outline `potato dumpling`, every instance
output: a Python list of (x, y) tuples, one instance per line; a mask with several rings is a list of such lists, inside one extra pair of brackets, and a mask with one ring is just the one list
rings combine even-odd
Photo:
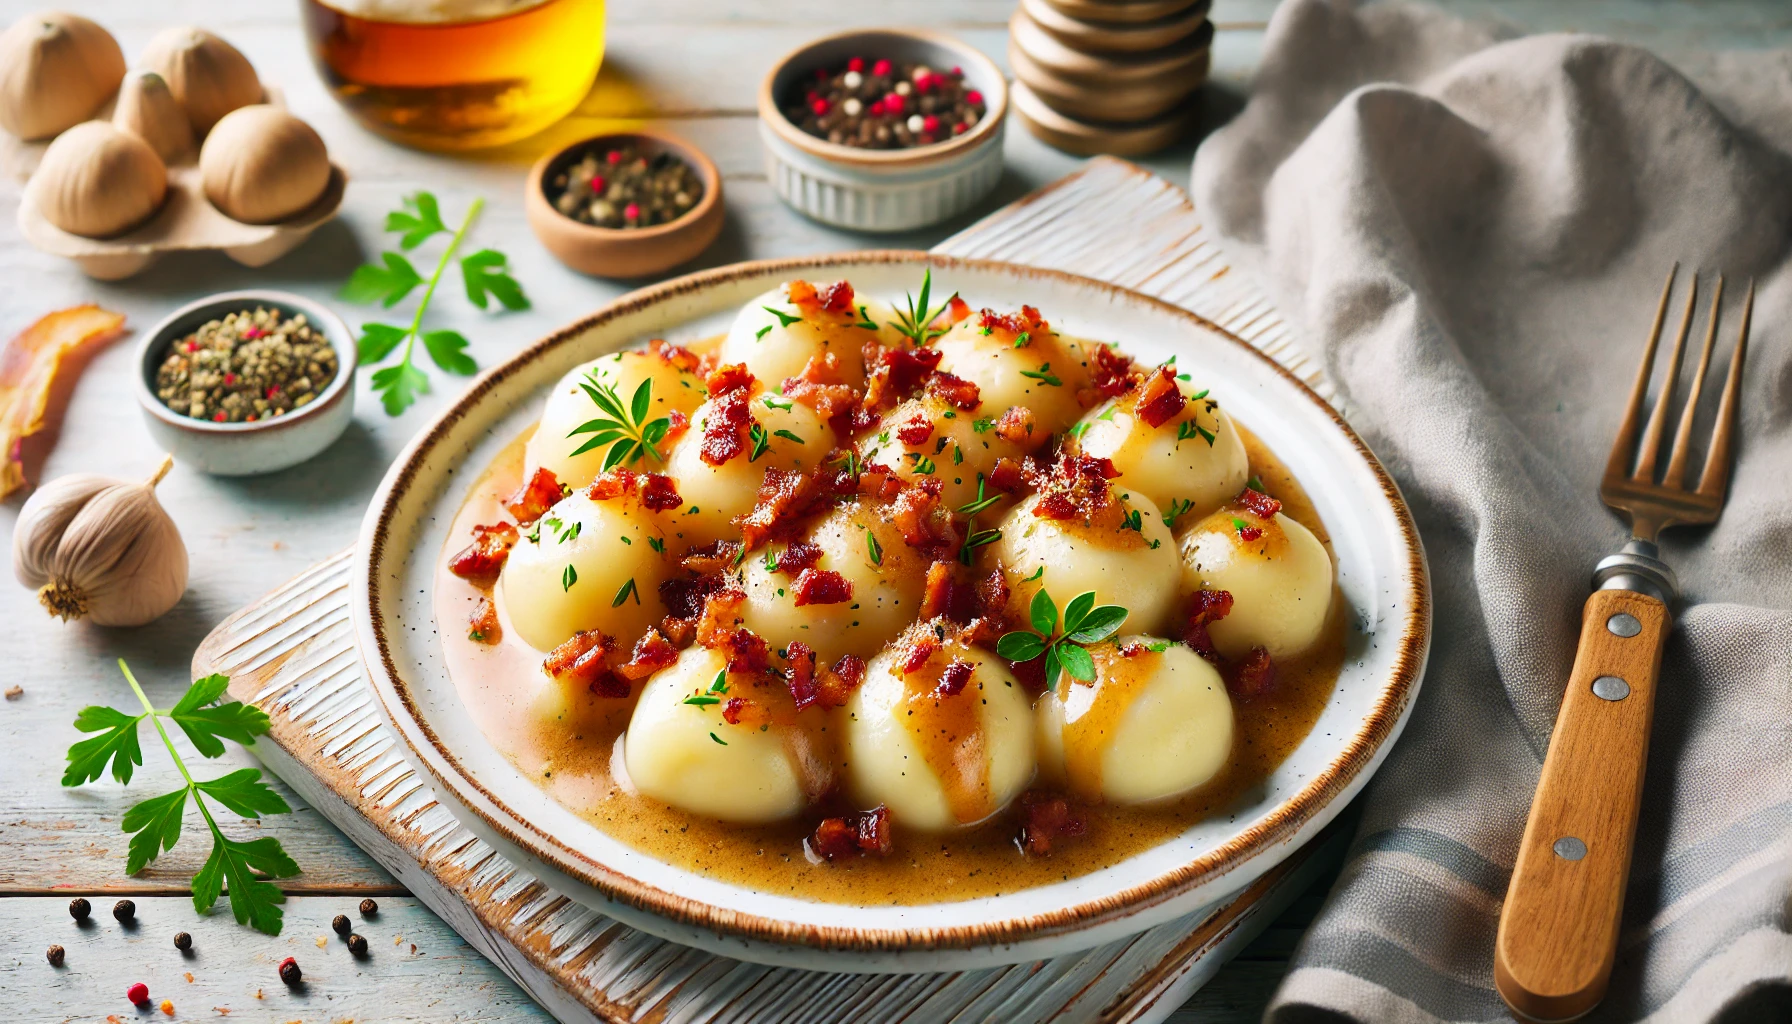
[(1112, 483), (1113, 504), (1091, 516), (1059, 520), (1041, 518), (1034, 513), (1040, 495), (1029, 496), (1000, 521), (1002, 536), (988, 547), (988, 556), (1003, 568), (1012, 593), (1011, 610), (1024, 622), (1033, 596), (1043, 587), (1061, 610), (1078, 593), (1095, 591), (1097, 605), (1119, 605), (1130, 610), (1124, 625), (1133, 631), (1166, 632), (1177, 601), (1182, 568), (1177, 558), (1173, 538), (1151, 500), (1122, 486), (1123, 479)]
[(1068, 427), (1084, 412), (1076, 395), (1089, 384), (1088, 362), (1082, 353), (1082, 344), (1044, 330), (1033, 332), (1023, 347), (1015, 347), (1013, 334), (997, 328), (983, 335), (978, 314), (958, 323), (935, 343), (942, 355), (938, 369), (978, 384), (982, 403), (976, 415), (998, 420), (1011, 406), (1024, 406), (1034, 414), (1033, 449), (1043, 445), (1052, 434)]
[[(825, 759), (817, 758), (805, 732), (795, 721), (787, 690), (762, 676), (725, 672), (726, 658), (716, 651), (694, 646), (684, 651), (675, 663), (652, 676), (643, 689), (623, 738), (623, 760), (630, 783), (641, 793), (691, 813), (735, 822), (754, 823), (775, 821), (797, 814), (825, 784)], [(772, 722), (727, 722), (723, 712), (731, 695), (773, 707)]]
[[(905, 482), (926, 475), (938, 476), (943, 483), (942, 498), (946, 506), (957, 509), (977, 499), (977, 475), (989, 473), (1000, 457), (1018, 459), (1026, 453), (1020, 447), (996, 434), (984, 415), (987, 405), (972, 412), (960, 411), (936, 396), (907, 400), (884, 417), (880, 429), (863, 440), (862, 461), (890, 466)], [(903, 427), (923, 422), (933, 428), (925, 439), (911, 445), (901, 438)], [(1002, 493), (991, 489), (986, 489), (986, 496)]]
[[(626, 409), (642, 382), (651, 381), (649, 422), (676, 410), (690, 416), (707, 398), (702, 379), (648, 352), (630, 351), (610, 354), (575, 367), (558, 382), (550, 394), (536, 430), (525, 448), (525, 480), (538, 468), (548, 468), (560, 482), (579, 489), (598, 477), (608, 444), (578, 455), (572, 454), (589, 440), (590, 433), (574, 435), (570, 431), (594, 419), (607, 418), (580, 385), (589, 378), (615, 389)], [(656, 467), (645, 462), (635, 468), (653, 471)]]
[(1090, 647), (1096, 678), (1090, 684), (1062, 675), (1057, 687), (1039, 698), (1036, 707), (1041, 774), (1064, 783), (1082, 800), (1141, 805), (1181, 795), (1209, 781), (1228, 760), (1233, 740), (1233, 710), (1223, 681), (1212, 665), (1185, 646), (1140, 635)]
[(794, 584), (797, 574), (770, 569), (789, 546), (777, 543), (749, 556), (743, 566), (743, 586), (748, 598), (741, 612), (743, 624), (779, 649), (795, 639), (809, 645), (823, 662), (830, 663), (846, 653), (869, 659), (917, 617), (930, 560), (905, 542), (885, 508), (861, 501), (838, 507), (809, 530), (801, 539), (821, 550), (813, 569), (840, 573), (852, 586), (851, 599), (837, 603), (796, 605)]
[(1332, 563), (1323, 545), (1307, 528), (1279, 512), (1266, 519), (1240, 507), (1228, 506), (1191, 526), (1180, 539), (1184, 590), (1222, 590), (1231, 593), (1233, 601), (1229, 614), (1207, 627), (1215, 646), (1224, 656), (1238, 659), (1259, 645), (1277, 659), (1301, 654), (1318, 639), (1326, 620), (1333, 592)]
[[(1035, 774), (1034, 729), (1027, 696), (1000, 658), (950, 638), (940, 639), (927, 623), (919, 623), (901, 640), (869, 663), (864, 681), (847, 704), (846, 759), (849, 788), (861, 806), (886, 805), (897, 824), (937, 832), (975, 824), (1002, 810), (1024, 790)], [(910, 674), (902, 670), (917, 641), (934, 641), (938, 648)]]
[[(895, 317), (887, 303), (866, 297), (856, 297), (850, 313), (836, 313), (821, 309), (806, 309), (791, 302), (782, 286), (759, 296), (743, 307), (716, 353), (721, 365), (743, 363), (767, 388), (777, 389), (785, 379), (799, 375), (810, 359), (830, 351), (838, 358), (843, 381), (861, 388), (866, 380), (862, 346), (871, 341), (894, 345), (897, 337), (884, 325)], [(876, 328), (865, 328), (864, 323), (874, 324)]]
[[(811, 409), (766, 390), (751, 398), (750, 412), (757, 427), (743, 452), (719, 466), (711, 466), (701, 458), (704, 424), (713, 404), (707, 402), (692, 413), (690, 430), (671, 448), (664, 471), (675, 479), (683, 505), (667, 514), (664, 521), (680, 546), (702, 545), (723, 538), (736, 539), (739, 532), (729, 521), (753, 508), (767, 468), (812, 470), (821, 464), (835, 443), (834, 431)], [(754, 455), (762, 440), (763, 450)]]
[(1136, 395), (1130, 393), (1093, 411), (1081, 421), (1084, 426), (1077, 444), (1082, 454), (1111, 460), (1122, 475), (1120, 481), (1137, 494), (1142, 494), (1179, 521), (1190, 522), (1207, 515), (1242, 492), (1251, 473), (1243, 440), (1226, 411), (1213, 399), (1186, 382), (1176, 382), (1188, 401), (1180, 413), (1154, 428), (1136, 414)]
[(581, 630), (597, 629), (619, 639), (625, 649), (665, 614), (657, 589), (667, 575), (667, 563), (649, 538), (663, 545), (663, 535), (652, 517), (632, 496), (597, 502), (578, 490), (552, 507), (519, 539), (506, 560), (498, 585), (509, 621), (519, 637), (537, 650), (548, 651)]

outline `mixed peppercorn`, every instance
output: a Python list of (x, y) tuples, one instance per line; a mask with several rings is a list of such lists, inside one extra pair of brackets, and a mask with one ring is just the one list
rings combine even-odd
[(692, 210), (704, 195), (704, 184), (694, 169), (668, 151), (645, 156), (630, 144), (606, 150), (590, 149), (548, 183), (549, 199), (560, 213), (592, 226), (617, 229), (645, 228), (670, 223)]
[(988, 112), (984, 95), (968, 86), (961, 68), (940, 71), (918, 63), (853, 57), (840, 70), (821, 69), (785, 106), (786, 117), (804, 132), (835, 144), (868, 149), (903, 149), (936, 144), (968, 131)]
[(212, 320), (173, 344), (156, 374), (156, 395), (171, 411), (196, 419), (222, 423), (256, 422), (281, 416), (309, 404), (335, 379), (340, 367), (334, 347), (300, 315), (289, 317), (277, 310), (258, 308)]

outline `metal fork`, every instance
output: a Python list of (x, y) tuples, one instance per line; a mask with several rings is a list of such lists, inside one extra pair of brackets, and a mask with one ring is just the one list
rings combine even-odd
[(1655, 545), (1660, 531), (1670, 526), (1713, 523), (1722, 511), (1729, 479), (1740, 385), (1755, 294), (1752, 283), (1697, 488), (1687, 488), (1694, 420), (1718, 333), (1724, 278), (1717, 278), (1702, 349), (1659, 481), (1661, 449), (1698, 297), (1698, 277), (1693, 278), (1659, 397), (1644, 424), (1643, 413), (1678, 268), (1675, 264), (1664, 286), (1645, 353), (1599, 489), (1602, 500), (1629, 520), (1633, 536), (1618, 553), (1599, 561), (1584, 612), (1579, 645), (1502, 909), (1496, 942), (1495, 981), (1501, 996), (1519, 1018), (1543, 1023), (1578, 1019), (1599, 1004), (1610, 979), (1640, 800), (1657, 679), (1678, 582)]

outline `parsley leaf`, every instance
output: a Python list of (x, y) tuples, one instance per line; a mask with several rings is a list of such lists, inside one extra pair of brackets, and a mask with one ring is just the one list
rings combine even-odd
[(173, 792), (141, 801), (126, 810), (121, 822), (122, 831), (134, 834), (129, 842), (126, 873), (134, 876), (163, 852), (173, 849), (181, 835), (186, 801), (191, 787), (185, 786)]
[(248, 842), (233, 841), (226, 836), (207, 816), (213, 836), (213, 851), (192, 881), (193, 901), (196, 911), (205, 912), (216, 902), (224, 885), (228, 885), (230, 907), (237, 922), (271, 935), (279, 934), (283, 925), (283, 914), (278, 905), (285, 902), (285, 894), (276, 886), (261, 876), (290, 877), (299, 873), (298, 865), (282, 850), (277, 838), (265, 837)]
[(483, 310), (488, 308), (490, 298), (496, 298), (505, 309), (515, 311), (529, 308), (530, 304), (519, 283), (510, 275), (506, 257), (503, 253), (487, 248), (462, 258), (460, 264), (467, 297), (474, 305)]
[(262, 773), (259, 769), (244, 768), (213, 780), (196, 782), (197, 789), (216, 800), (233, 812), (245, 818), (258, 818), (264, 814), (290, 812), (290, 808), (281, 796), (262, 780)]
[(354, 270), (341, 291), (340, 296), (352, 302), (367, 304), (378, 302), (389, 309), (401, 301), (424, 280), (407, 258), (398, 253), (388, 251), (381, 254), (381, 264), (364, 264)]
[(1094, 591), (1087, 591), (1074, 596), (1062, 610), (1063, 632), (1058, 634), (1059, 610), (1044, 588), (1034, 594), (1029, 607), (1029, 619), (1034, 630), (1013, 630), (998, 638), (997, 654), (1013, 662), (1031, 661), (1044, 655), (1044, 673), (1047, 689), (1055, 688), (1060, 674), (1066, 672), (1079, 681), (1094, 682), (1095, 664), (1086, 646), (1110, 640), (1128, 616), (1128, 609), (1113, 605), (1096, 605)]
[(62, 779), (62, 786), (75, 786), (99, 779), (110, 761), (113, 776), (119, 783), (129, 783), (134, 767), (143, 765), (143, 757), (137, 735), (137, 726), (148, 714), (131, 716), (112, 708), (100, 706), (89, 706), (79, 712), (74, 724), (76, 729), (86, 733), (103, 732), (100, 736), (78, 742), (69, 749), (67, 757), (69, 763)]
[(225, 749), (219, 737), (247, 745), (270, 729), (270, 719), (261, 709), (235, 701), (222, 705), (213, 705), (228, 685), (228, 677), (215, 674), (194, 682), (168, 715), (184, 732), (203, 756), (213, 758), (221, 756)]
[(421, 191), (403, 199), (401, 209), (387, 213), (383, 230), (393, 233), (401, 233), (400, 248), (408, 252), (434, 235), (448, 230), (440, 217), (437, 199), (429, 192)]
[(469, 344), (468, 340), (458, 332), (444, 329), (424, 333), (421, 337), (427, 351), (435, 365), (447, 372), (465, 376), (478, 372), (478, 364), (464, 352)]

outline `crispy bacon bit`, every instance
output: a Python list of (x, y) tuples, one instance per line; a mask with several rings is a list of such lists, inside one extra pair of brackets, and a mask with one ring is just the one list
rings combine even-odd
[(927, 378), (925, 388), (926, 392), (937, 397), (961, 411), (972, 412), (981, 404), (980, 389), (976, 383), (943, 371), (936, 371)]
[(741, 622), (739, 610), (746, 600), (746, 593), (733, 587), (722, 586), (705, 596), (697, 628), (697, 642), (707, 648), (714, 648), (725, 641), (725, 634), (736, 628)]
[(926, 574), (924, 590), (919, 612), (919, 619), (926, 620), (948, 614), (956, 584), (956, 576), (952, 562), (945, 560), (935, 560), (930, 565)]
[(1265, 696), (1274, 689), (1277, 678), (1275, 666), (1270, 655), (1264, 647), (1258, 646), (1252, 648), (1245, 658), (1228, 666), (1224, 674), (1228, 691), (1237, 699), (1250, 700)]
[(1063, 452), (1049, 474), (1037, 474), (1034, 483), (1041, 488), (1040, 496), (1033, 509), (1035, 515), (1043, 519), (1061, 520), (1079, 517), (1090, 518), (1110, 508), (1113, 504), (1108, 481), (1121, 475), (1111, 460)]
[(750, 552), (781, 533), (787, 533), (797, 527), (801, 513), (807, 510), (817, 491), (816, 479), (799, 471), (767, 468), (753, 508), (730, 521), (741, 533), (741, 541)]
[(813, 304), (818, 303), (818, 295), (813, 285), (806, 281), (798, 279), (787, 283), (784, 288), (787, 300), (796, 305)]
[(1049, 520), (1067, 520), (1076, 516), (1077, 508), (1068, 495), (1060, 491), (1051, 491), (1042, 494), (1033, 507), (1034, 516)]
[(529, 525), (544, 514), (564, 496), (562, 488), (555, 475), (545, 467), (537, 469), (528, 482), (503, 500), (503, 504), (520, 525)]
[(736, 390), (750, 390), (756, 379), (743, 362), (719, 366), (706, 375), (705, 384), (709, 397), (716, 397)]
[(652, 339), (648, 345), (648, 351), (675, 369), (685, 372), (697, 372), (701, 359), (694, 353), (685, 347), (671, 344), (662, 339)]
[(561, 683), (585, 683), (591, 693), (604, 698), (626, 698), (631, 694), (629, 683), (607, 666), (605, 659), (614, 650), (615, 640), (596, 629), (579, 632), (552, 650), (543, 663), (543, 670)]
[(817, 704), (820, 699), (815, 685), (816, 667), (816, 657), (812, 647), (800, 641), (790, 641), (781, 653), (789, 665), (786, 679), (797, 711), (802, 711)]
[(678, 508), (684, 503), (676, 488), (676, 482), (666, 474), (648, 473), (642, 476), (641, 501), (646, 508), (656, 511), (667, 511)]
[(752, 727), (772, 724), (774, 720), (772, 709), (763, 702), (739, 696), (732, 696), (724, 704), (722, 710), (724, 721), (731, 725), (745, 725)]
[(1283, 506), (1280, 501), (1248, 487), (1238, 497), (1239, 504), (1259, 518), (1270, 519), (1280, 512)]
[(837, 604), (851, 601), (853, 590), (852, 583), (837, 571), (809, 568), (801, 571), (791, 586), (795, 606)]
[(1036, 426), (1033, 410), (1023, 406), (1017, 405), (1008, 408), (997, 421), (995, 428), (997, 435), (1017, 445), (1025, 445), (1030, 442)]
[(934, 425), (918, 412), (896, 428), (895, 434), (902, 443), (910, 447), (918, 447), (926, 443), (934, 434)]
[(831, 668), (817, 665), (814, 651), (801, 641), (791, 641), (784, 651), (789, 666), (788, 683), (797, 711), (801, 712), (811, 707), (827, 708), (844, 706), (863, 679), (865, 668), (864, 660), (852, 655), (843, 656)]
[(616, 668), (616, 673), (626, 680), (635, 681), (646, 678), (661, 669), (669, 666), (677, 660), (680, 651), (657, 629), (650, 628), (636, 643), (628, 662)]
[(1023, 795), (1020, 804), (1022, 823), (1019, 842), (1024, 852), (1030, 856), (1049, 856), (1058, 841), (1084, 835), (1085, 823), (1071, 808), (1064, 798), (1029, 791)]
[(703, 425), (703, 438), (699, 450), (700, 458), (710, 466), (719, 467), (745, 452), (752, 420), (748, 391), (743, 388), (726, 392), (712, 399)]
[(939, 649), (939, 644), (929, 639), (922, 639), (915, 642), (909, 648), (901, 667), (904, 675), (912, 674), (920, 670)]
[(850, 433), (852, 415), (857, 409), (862, 396), (859, 390), (844, 382), (838, 358), (831, 350), (808, 359), (800, 375), (787, 378), (782, 382), (782, 391), (788, 400), (805, 405), (831, 424), (838, 433)]
[(943, 354), (936, 348), (910, 349), (888, 348), (872, 344), (867, 346), (867, 364), (871, 366), (864, 404), (866, 409), (874, 411), (890, 408), (911, 394), (938, 366)]
[(971, 663), (961, 658), (954, 658), (942, 673), (940, 681), (934, 692), (934, 696), (942, 698), (955, 696), (964, 691), (975, 670)]
[(1134, 368), (1132, 360), (1111, 346), (1103, 344), (1093, 344), (1088, 347), (1091, 367), (1091, 399), (1084, 405), (1094, 405), (1099, 401), (1114, 398), (1130, 389), (1138, 382), (1140, 375)]
[(820, 547), (806, 541), (797, 540), (789, 543), (783, 551), (779, 553), (772, 570), (793, 577), (805, 570), (816, 565), (823, 553)]
[(1135, 411), (1141, 421), (1151, 428), (1160, 427), (1181, 413), (1187, 401), (1179, 386), (1173, 368), (1166, 365), (1160, 367), (1140, 384)]
[(859, 657), (852, 655), (846, 655), (839, 658), (831, 669), (832, 673), (840, 679), (847, 689), (848, 694), (862, 683), (866, 669), (866, 663)]
[(741, 558), (741, 547), (736, 541), (718, 540), (708, 544), (688, 549), (679, 560), (681, 566), (696, 575), (720, 574), (736, 566)]
[(837, 313), (852, 313), (855, 296), (853, 285), (843, 280), (825, 286), (819, 291), (818, 300), (822, 309)]
[(594, 501), (605, 501), (633, 493), (638, 489), (637, 474), (625, 468), (617, 468), (598, 477), (586, 488), (586, 496)]
[(941, 499), (942, 482), (936, 477), (923, 477), (913, 486), (904, 488), (891, 505), (893, 522), (908, 546), (923, 550), (951, 546), (957, 541), (949, 523), (949, 518)]
[(880, 463), (870, 463), (862, 466), (857, 488), (858, 492), (881, 501), (892, 501), (903, 491), (905, 484), (894, 472), (891, 468)]
[(823, 819), (805, 843), (815, 856), (830, 861), (863, 854), (888, 855), (894, 846), (889, 812), (882, 804), (870, 811)]
[(1200, 590), (1193, 595), (1183, 633), (1183, 642), (1198, 654), (1210, 661), (1217, 661), (1219, 657), (1210, 636), (1208, 627), (1227, 616), (1232, 608), (1233, 598), (1230, 592), (1222, 590)]
[(483, 645), (493, 645), (501, 641), (501, 629), (496, 612), (495, 606), (489, 597), (480, 596), (469, 618), (468, 638)]
[(1011, 494), (1021, 491), (1026, 482), (1021, 461), (1006, 457), (1000, 457), (996, 462), (987, 477), (988, 484), (998, 490)]
[[(725, 579), (718, 572), (690, 578), (676, 578), (663, 581), (658, 588), (660, 599), (667, 609), (671, 619), (686, 621), (690, 626), (666, 630), (668, 636), (676, 640), (673, 632), (682, 633), (695, 626), (696, 622), (703, 614), (708, 598), (723, 589)], [(690, 642), (687, 635), (685, 642)]]
[(1006, 336), (1004, 340), (1018, 340), (1023, 333), (1030, 336), (1049, 329), (1049, 323), (1040, 317), (1039, 311), (1034, 307), (1023, 305), (1018, 313), (1001, 315), (988, 308), (981, 311), (978, 323), (980, 328), (990, 332), (1001, 331)]
[(667, 413), (668, 428), (660, 443), (662, 445), (668, 448), (679, 440), (690, 429), (690, 421), (688, 416), (680, 410), (673, 410)]
[(516, 527), (508, 523), (473, 526), (474, 541), (450, 559), (450, 572), (480, 587), (489, 587), (496, 581), (519, 535)]
[(968, 319), (972, 314), (972, 308), (959, 295), (954, 294), (948, 302), (948, 320), (954, 325)]
[(1251, 543), (1261, 539), (1263, 532), (1261, 528), (1249, 525), (1243, 525), (1238, 528), (1238, 532), (1241, 540), (1247, 543)]

